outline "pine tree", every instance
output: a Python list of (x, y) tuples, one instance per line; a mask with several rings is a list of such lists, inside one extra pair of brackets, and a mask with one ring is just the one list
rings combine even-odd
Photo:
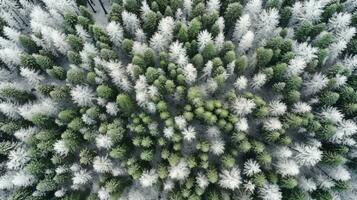
[(356, 18), (354, 1), (329, 1), (313, 0), (292, 2), (276, 0), (223, 1), (161, 0), (88, 1), (58, 0), (28, 1), (0, 2), (0, 100), (0, 190), (0, 199), (128, 199), (132, 200), (181, 199), (314, 199), (353, 198), (353, 192), (348, 191), (349, 184), (354, 185), (355, 136), (357, 128), (354, 118), (357, 110), (356, 69)]

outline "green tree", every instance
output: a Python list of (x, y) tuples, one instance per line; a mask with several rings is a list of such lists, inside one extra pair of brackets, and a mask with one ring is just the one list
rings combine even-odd
[(257, 66), (260, 67), (264, 67), (269, 63), (272, 58), (273, 54), (273, 51), (270, 49), (266, 49), (262, 47), (261, 47), (256, 50), (257, 56)]
[(39, 48), (36, 43), (32, 40), (30, 36), (22, 34), (22, 35), (19, 36), (19, 41), (20, 45), (21, 45), (25, 48), (28, 53), (33, 53), (37, 52)]
[(233, 27), (236, 20), (240, 17), (243, 8), (241, 4), (237, 2), (232, 3), (228, 4), (228, 6), (225, 12), (224, 19), (225, 19), (226, 27)]
[(120, 5), (116, 3), (113, 3), (111, 7), (110, 11), (108, 15), (108, 20), (111, 21), (121, 22), (122, 18), (123, 7)]
[(158, 23), (158, 18), (156, 13), (152, 11), (150, 11), (144, 15), (143, 20), (143, 29), (148, 36), (149, 37), (154, 34), (155, 30), (156, 32), (157, 21)]
[(117, 96), (116, 102), (119, 107), (119, 109), (127, 114), (130, 114), (135, 111), (135, 108), (136, 106), (133, 100), (128, 95), (124, 94), (121, 94)]
[(52, 68), (52, 67), (54, 64), (53, 60), (49, 57), (44, 55), (35, 55), (36, 63), (44, 70)]
[(78, 52), (82, 50), (84, 45), (82, 39), (80, 37), (70, 34), (66, 37), (68, 43), (75, 52)]
[(111, 99), (115, 96), (114, 90), (107, 85), (101, 84), (103, 85), (99, 85), (96, 90), (98, 96), (102, 98), (110, 100)]
[(202, 25), (200, 21), (199, 22), (198, 18), (193, 18), (195, 19), (192, 19), (189, 25), (188, 30), (188, 37), (191, 39), (196, 39), (198, 35), (199, 31), (200, 32)]

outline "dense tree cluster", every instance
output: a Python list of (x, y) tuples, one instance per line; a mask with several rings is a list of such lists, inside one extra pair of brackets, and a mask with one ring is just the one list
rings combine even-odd
[(357, 196), (357, 35), (357, 0), (347, 0), (165, 0), (0, 0), (0, 199), (19, 200), (49, 200), (53, 199), (74, 200), (244, 200), (249, 199), (272, 200), (352, 200)]

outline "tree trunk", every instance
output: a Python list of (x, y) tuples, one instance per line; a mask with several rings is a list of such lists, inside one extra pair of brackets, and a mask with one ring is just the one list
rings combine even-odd
[(102, 1), (103, 0), (99, 0), (99, 2), (101, 6), (102, 7), (105, 14), (107, 14), (107, 10), (106, 10)]
[(87, 2), (91, 8), (94, 13), (96, 13), (96, 11), (90, 2), (90, 1), (87, 0)]

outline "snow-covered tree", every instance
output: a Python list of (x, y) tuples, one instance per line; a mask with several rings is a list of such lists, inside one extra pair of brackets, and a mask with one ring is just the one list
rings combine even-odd
[(86, 86), (81, 86), (79, 85), (77, 86), (71, 90), (71, 94), (73, 101), (79, 105), (83, 106), (87, 106), (92, 105), (94, 99), (94, 95), (92, 90), (90, 87)]
[(113, 168), (113, 164), (111, 160), (106, 157), (104, 157), (96, 156), (93, 161), (93, 167), (96, 172), (101, 173), (105, 173), (110, 172)]
[(155, 171), (156, 170), (149, 170), (151, 171), (147, 171), (142, 174), (139, 180), (141, 185), (144, 187), (150, 187), (157, 182), (158, 178), (158, 176)]
[(260, 172), (261, 172), (260, 165), (254, 160), (251, 159), (247, 160), (244, 164), (243, 174), (245, 174), (247, 176), (252, 176)]
[(124, 11), (122, 14), (123, 23), (125, 30), (129, 32), (131, 34), (135, 34), (135, 33), (140, 26), (138, 17), (135, 14), (130, 12)]
[(233, 169), (227, 170), (226, 169), (221, 172), (219, 176), (220, 177), (219, 184), (221, 187), (233, 190), (239, 188), (241, 183), (241, 181), (240, 170), (236, 167), (231, 168)]
[(79, 0), (0, 0), (0, 199), (74, 199), (78, 198), (105, 200), (113, 199), (132, 200), (197, 199), (260, 199), (264, 200), (299, 199), (353, 199), (356, 179), (356, 118), (357, 110), (356, 75), (357, 64), (356, 47), (356, 3), (352, 0), (337, 1), (327, 0), (306, 0), (302, 1), (262, 0), (233, 1), (153, 0), (93, 1)]
[(281, 200), (282, 198), (282, 194), (278, 185), (267, 183), (269, 184), (264, 185), (264, 187), (259, 190), (259, 197), (265, 200)]
[(255, 108), (256, 105), (255, 104), (252, 100), (241, 97), (240, 97), (236, 99), (232, 106), (232, 108), (236, 114), (240, 115), (244, 115), (243, 116), (252, 112), (252, 109)]
[(185, 128), (182, 133), (184, 139), (188, 141), (191, 141), (196, 138), (196, 132), (194, 127), (190, 126), (186, 128)]
[(296, 144), (294, 148), (296, 150), (296, 154), (294, 157), (296, 161), (299, 165), (309, 166), (313, 166), (317, 164), (322, 158), (322, 153), (320, 149), (318, 147), (314, 146), (307, 145), (301, 144)]
[(183, 159), (181, 159), (178, 164), (169, 168), (169, 172), (168, 176), (172, 179), (177, 180), (183, 180), (188, 177), (190, 173), (190, 169), (189, 169), (185, 160)]
[(111, 40), (115, 45), (120, 46), (121, 43), (123, 39), (123, 30), (120, 24), (117, 23), (113, 21), (107, 25), (106, 29)]

